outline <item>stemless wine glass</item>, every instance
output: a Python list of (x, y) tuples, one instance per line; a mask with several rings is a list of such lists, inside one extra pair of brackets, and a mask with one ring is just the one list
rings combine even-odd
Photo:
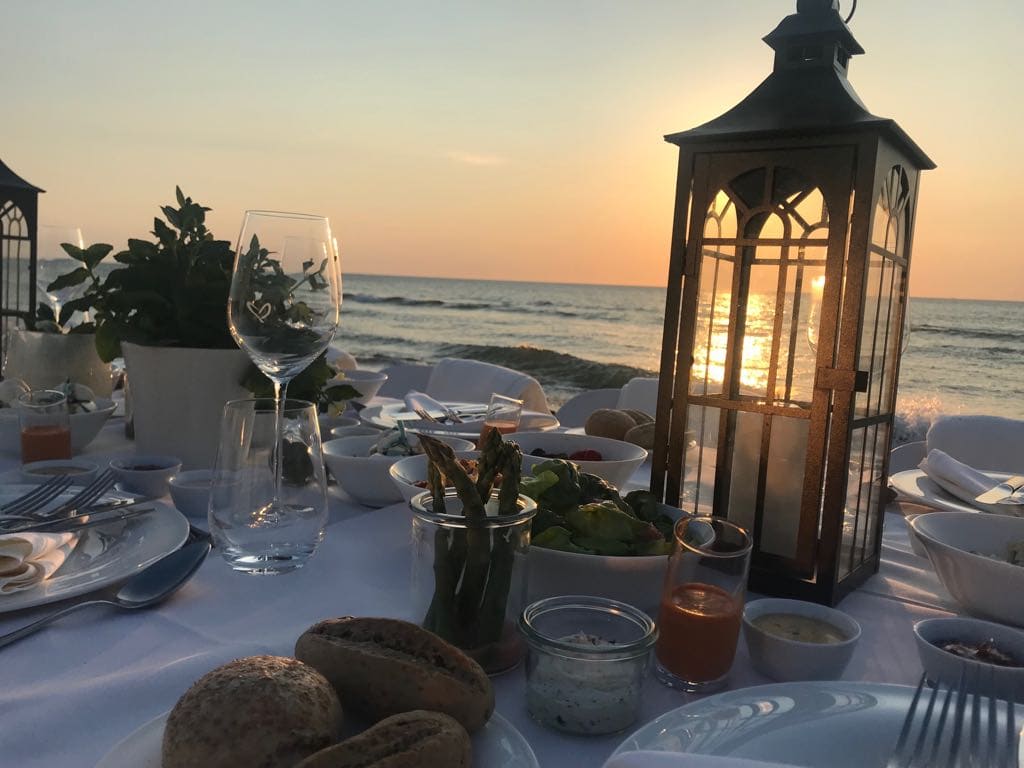
[[(328, 346), (337, 331), (341, 298), (341, 279), (336, 245), (326, 217), (302, 214), (247, 210), (239, 237), (228, 303), (228, 321), (233, 338), (274, 385), (275, 401), (279, 404), (276, 442), (280, 442), (281, 414), (279, 405), (286, 400), (288, 383), (315, 360)], [(264, 514), (272, 517), (278, 512), (282, 467), (279, 453), (276, 458), (275, 472), (277, 492)]]
[[(289, 400), (283, 405), (271, 399), (248, 399), (228, 402), (224, 408), (218, 452), (211, 487), (208, 521), (214, 541), (223, 556), (234, 569), (251, 573), (274, 574), (300, 568), (314, 552), (322, 538), (327, 516), (326, 484), (316, 407), (307, 401)], [(279, 463), (283, 466), (283, 477), (280, 481), (274, 474)]]
[[(47, 287), (59, 276), (71, 271), (77, 265), (63, 248), (64, 243), (80, 248), (84, 248), (84, 241), (81, 229), (76, 226), (49, 224), (40, 224), (38, 230), (38, 262), (37, 287), (40, 293), (48, 299), (55, 316), (59, 317), (61, 309), (65, 303), (81, 295), (85, 287), (84, 284), (51, 290)], [(79, 316), (86, 320), (88, 316)]]

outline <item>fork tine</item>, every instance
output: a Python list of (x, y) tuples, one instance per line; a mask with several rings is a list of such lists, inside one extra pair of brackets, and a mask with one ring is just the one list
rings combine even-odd
[[(913, 697), (907, 713), (904, 719), (898, 739), (886, 768), (899, 768), (910, 765), (909, 760), (903, 762), (904, 751), (908, 743), (910, 734), (913, 728), (918, 705), (925, 683), (925, 676), (922, 675)], [(933, 700), (935, 693), (933, 689), (931, 697)], [(913, 753), (905, 756), (910, 757)]]
[[(946, 758), (946, 765), (950, 768), (954, 768), (957, 764), (963, 733), (968, 695), (968, 687), (966, 677), (966, 665), (960, 670), (959, 682), (956, 688), (956, 694), (957, 700), (954, 714), (953, 735)], [(972, 711), (972, 716), (971, 731), (976, 725), (974, 719), (977, 715), (977, 711)], [(972, 710), (976, 710), (977, 698), (974, 694)]]
[(107, 492), (117, 482), (112, 471), (107, 468), (73, 497), (63, 504), (54, 509), (38, 516), (42, 519), (49, 519), (68, 514), (87, 506)]
[[(941, 743), (943, 739), (945, 723), (949, 712), (950, 705), (956, 692), (955, 687), (950, 686), (946, 690), (937, 724), (936, 723), (929, 759), (922, 764), (929, 766), (937, 764), (938, 760)], [(942, 685), (937, 681), (935, 684), (935, 693), (938, 695)], [(922, 733), (922, 740), (923, 742), (925, 733)]]
[(72, 478), (67, 475), (60, 475), (40, 485), (33, 491), (10, 503), (1, 509), (3, 514), (23, 514), (36, 511), (58, 496), (72, 484)]

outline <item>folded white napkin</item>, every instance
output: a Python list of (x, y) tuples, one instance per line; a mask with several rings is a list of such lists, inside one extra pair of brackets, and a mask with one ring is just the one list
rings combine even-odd
[(959, 499), (983, 511), (1007, 514), (1020, 505), (1000, 505), (979, 503), (975, 501), (976, 497), (998, 485), (998, 481), (971, 467), (953, 458), (941, 450), (932, 449), (919, 465), (920, 469), (939, 486)]
[(439, 413), (444, 413), (446, 409), (443, 404), (421, 391), (411, 390), (404, 396), (405, 407), (410, 411), (415, 411), (418, 407), (430, 412)]
[(0, 594), (9, 594), (30, 589), (49, 577), (63, 564), (73, 548), (77, 537), (72, 533), (20, 533), (0, 536)]
[(766, 762), (727, 756), (715, 756), (648, 751), (634, 751), (615, 756), (605, 763), (604, 768), (787, 768), (783, 763)]

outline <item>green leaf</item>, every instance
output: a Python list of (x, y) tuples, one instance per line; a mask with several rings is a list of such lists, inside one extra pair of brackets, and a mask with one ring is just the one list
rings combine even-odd
[(64, 303), (61, 308), (59, 322), (61, 326), (66, 325), (76, 311), (84, 313), (92, 309), (92, 298), (88, 295), (76, 298)]
[(84, 261), (84, 253), (81, 248), (70, 243), (62, 243), (61, 247), (67, 254), (71, 258), (78, 261)]
[(97, 353), (104, 362), (110, 362), (121, 355), (120, 340), (113, 326), (107, 322), (97, 327), (95, 337)]
[(91, 270), (113, 250), (113, 246), (108, 244), (99, 243), (89, 246), (83, 253), (83, 260), (87, 268)]
[(79, 285), (86, 281), (89, 277), (89, 271), (84, 267), (78, 267), (70, 272), (58, 277), (47, 286), (46, 291), (54, 291)]

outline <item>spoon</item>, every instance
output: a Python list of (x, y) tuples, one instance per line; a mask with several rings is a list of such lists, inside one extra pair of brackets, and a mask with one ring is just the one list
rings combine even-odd
[(0, 649), (33, 633), (54, 620), (85, 607), (100, 605), (108, 605), (129, 610), (149, 607), (165, 599), (181, 587), (193, 574), (203, 562), (211, 547), (209, 541), (194, 541), (144, 569), (126, 581), (111, 599), (100, 599), (81, 602), (55, 612), (8, 634), (0, 636)]

